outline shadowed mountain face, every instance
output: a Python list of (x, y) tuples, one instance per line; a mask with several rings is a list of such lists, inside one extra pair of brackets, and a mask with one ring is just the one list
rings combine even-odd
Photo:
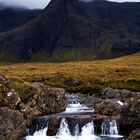
[(45, 10), (40, 16), (24, 25), (18, 28), (13, 31), (7, 32), (0, 35), (0, 61), (22, 61), (26, 60), (31, 61), (55, 61), (78, 60), (82, 60), (103, 59), (110, 58), (123, 55), (135, 53), (140, 51), (140, 3), (115, 3), (101, 0), (99, 1), (95, 0), (90, 2), (86, 2), (75, 0), (52, 0)]
[(0, 32), (4, 32), (18, 27), (18, 26), (22, 25), (30, 20), (31, 20), (36, 17), (40, 14), (41, 14), (42, 10), (32, 10), (25, 8), (9, 7), (5, 7), (2, 5), (0, 5)]

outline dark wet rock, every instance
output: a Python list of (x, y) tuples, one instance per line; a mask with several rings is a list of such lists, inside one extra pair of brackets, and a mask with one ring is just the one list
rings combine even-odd
[(125, 100), (126, 102), (126, 99), (133, 97), (139, 94), (140, 94), (139, 92), (134, 92), (124, 89), (122, 90), (114, 89), (107, 87), (109, 88), (104, 89), (104, 92), (103, 90), (101, 97), (102, 95), (102, 98), (106, 99), (110, 98), (108, 99), (114, 99), (114, 98), (124, 102)]
[(115, 100), (114, 100), (109, 99), (105, 100), (98, 104), (96, 104), (95, 108), (95, 112), (103, 115), (116, 116), (120, 114), (121, 110), (121, 105)]
[(6, 107), (2, 107), (1, 109), (0, 107), (0, 123), (1, 121), (0, 128), (0, 135), (2, 139), (3, 140), (18, 140), (19, 138), (20, 137), (24, 135), (26, 131), (27, 127), (26, 129), (26, 123), (24, 119), (23, 114), (16, 110), (13, 110)]
[(140, 138), (140, 129), (135, 129), (137, 130), (133, 130), (130, 134), (128, 138), (128, 140), (139, 140)]

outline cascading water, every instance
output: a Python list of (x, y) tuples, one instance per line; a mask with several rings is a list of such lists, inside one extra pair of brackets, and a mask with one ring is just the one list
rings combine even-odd
[(105, 135), (118, 135), (118, 129), (117, 122), (114, 120), (107, 119), (103, 121), (102, 126), (102, 134)]
[(76, 124), (75, 128), (74, 126), (74, 135), (76, 136), (80, 135), (79, 124)]
[(101, 138), (97, 136), (94, 135), (94, 123), (92, 122), (90, 122), (84, 125), (81, 129), (82, 130), (80, 134), (79, 125), (79, 124), (76, 125), (74, 131), (75, 129), (74, 136), (72, 136), (70, 130), (69, 131), (69, 126), (65, 118), (62, 118), (60, 125), (60, 126), (56, 135), (57, 136), (51, 137), (52, 136), (47, 136), (47, 133), (48, 127), (45, 128), (41, 130), (37, 131), (32, 135), (34, 136), (28, 136), (27, 135), (26, 140), (37, 140), (41, 138), (41, 140), (85, 140), (85, 138), (88, 138), (88, 140), (100, 140)]
[(81, 135), (83, 136), (90, 135), (94, 135), (94, 126), (93, 122), (89, 122), (91, 123), (87, 123), (84, 127), (83, 125)]
[(56, 135), (59, 136), (70, 136), (71, 134), (69, 129), (68, 124), (65, 119), (66, 118), (62, 118), (60, 125), (60, 129), (59, 127), (58, 131)]
[(46, 135), (48, 128), (49, 127), (45, 127), (44, 129), (37, 131), (32, 135), (34, 136), (46, 136)]
[[(89, 118), (89, 122), (85, 123), (78, 120), (72, 124), (73, 123), (69, 121), (71, 120), (67, 120), (67, 116), (65, 119), (65, 115), (70, 117), (75, 114), (83, 118), (88, 114), (88, 116), (92, 115), (94, 112), (94, 110), (84, 105), (82, 105), (78, 102), (71, 102), (68, 106), (65, 112), (57, 114), (55, 114), (55, 116), (59, 116), (59, 114), (61, 118), (61, 122), (58, 118), (60, 125), (57, 131), (56, 135), (52, 136), (47, 136), (47, 133), (49, 133), (49, 118), (53, 119), (54, 115), (45, 117), (45, 119), (39, 119), (39, 123), (37, 120), (36, 127), (34, 124), (33, 131), (31, 131), (30, 135), (26, 137), (26, 140), (68, 140), (86, 140), (84, 139), (93, 140), (102, 140), (100, 139), (107, 140), (119, 140), (116, 138), (120, 138), (118, 134), (118, 128), (117, 123), (115, 120), (107, 119), (103, 121), (101, 127), (102, 131), (102, 135), (98, 134), (98, 137), (96, 134), (95, 128), (97, 128), (93, 122), (91, 118), (91, 121)], [(78, 119), (74, 119), (74, 121), (76, 120)], [(83, 127), (83, 123), (85, 124)]]

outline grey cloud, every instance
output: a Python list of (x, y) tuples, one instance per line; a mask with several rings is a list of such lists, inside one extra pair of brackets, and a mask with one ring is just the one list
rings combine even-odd
[[(30, 8), (43, 8), (47, 6), (50, 1), (51, 0), (0, 0), (0, 3), (2, 3), (6, 5), (15, 5), (24, 6)], [(140, 0), (107, 0), (110, 1), (125, 2), (126, 1), (131, 2), (135, 1), (133, 2), (140, 2)], [(81, 0), (79, 1), (89, 2), (93, 0), (91, 0)]]
[(12, 5), (16, 6), (14, 5), (19, 6), (17, 5), (21, 6), (24, 6), (30, 8), (43, 8), (47, 6), (50, 1), (51, 0), (0, 0), (0, 4), (1, 3), (5, 5), (7, 5), (14, 6)]

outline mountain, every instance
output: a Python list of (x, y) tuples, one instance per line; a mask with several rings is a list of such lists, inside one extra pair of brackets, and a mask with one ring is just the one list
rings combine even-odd
[(82, 0), (51, 0), (50, 4), (46, 8), (42, 14), (35, 19), (20, 27), (15, 29), (15, 30), (0, 34), (0, 60), (3, 61), (56, 61), (79, 60), (106, 59), (128, 54), (132, 54), (140, 51), (140, 3), (119, 3), (111, 2), (103, 0), (94, 0), (90, 1)]
[(1, 4), (0, 7), (0, 32), (4, 32), (18, 27), (19, 26), (24, 24), (30, 20), (34, 19), (36, 17), (41, 14), (42, 10), (37, 9), (31, 10), (33, 9), (29, 9), (22, 7), (13, 7), (5, 6)]

